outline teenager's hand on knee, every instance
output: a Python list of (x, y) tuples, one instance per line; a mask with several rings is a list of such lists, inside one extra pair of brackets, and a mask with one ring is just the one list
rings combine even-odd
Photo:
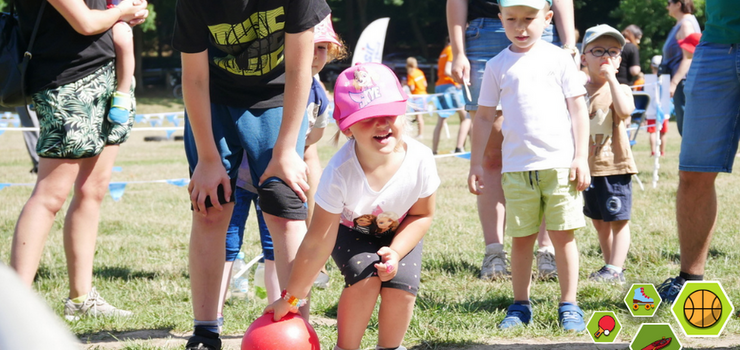
[(587, 161), (581, 158), (575, 158), (573, 161), (570, 169), (569, 180), (576, 182), (576, 188), (578, 191), (582, 191), (586, 189), (590, 184), (591, 180), (590, 176), (590, 172)]
[(210, 201), (215, 209), (222, 210), (223, 208), (218, 198), (218, 186), (222, 184), (224, 192), (224, 197), (228, 200), (231, 196), (231, 188), (230, 179), (219, 159), (218, 161), (212, 162), (202, 160), (198, 162), (192, 174), (188, 188), (189, 193), (194, 212), (205, 216), (207, 215), (206, 198), (210, 197)]
[(308, 201), (305, 193), (310, 187), (308, 184), (308, 174), (309, 170), (306, 164), (300, 156), (293, 150), (278, 153), (273, 149), (273, 156), (260, 179), (260, 185), (265, 181), (271, 177), (277, 177), (284, 181), (299, 197), (304, 202)]
[(483, 174), (483, 167), (481, 166), (471, 165), (468, 178), (468, 186), (469, 192), (476, 195), (480, 195), (484, 187)]
[(397, 273), (400, 257), (397, 252), (389, 247), (385, 246), (379, 249), (377, 253), (381, 258), (381, 262), (374, 264), (375, 268), (377, 269), (379, 278), (383, 281), (388, 281), (395, 277)]

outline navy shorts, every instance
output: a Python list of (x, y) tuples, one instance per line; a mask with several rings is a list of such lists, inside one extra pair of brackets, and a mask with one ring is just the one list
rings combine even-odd
[[(380, 256), (376, 253), (382, 246), (390, 246), (394, 236), (390, 235), (380, 237), (359, 232), (343, 225), (339, 225), (336, 243), (332, 253), (332, 257), (345, 278), (345, 288), (350, 286), (366, 278), (377, 277), (377, 270), (373, 264), (380, 262)], [(416, 296), (419, 287), (421, 274), (422, 239), (400, 262), (396, 276), (392, 279), (382, 283), (381, 288), (393, 288), (406, 291)]]
[(583, 192), (584, 202), (584, 215), (595, 220), (601, 220), (606, 222), (630, 220), (632, 200), (632, 188), (631, 181), (632, 175), (628, 174), (622, 175), (614, 175), (608, 176), (592, 177), (590, 186)]

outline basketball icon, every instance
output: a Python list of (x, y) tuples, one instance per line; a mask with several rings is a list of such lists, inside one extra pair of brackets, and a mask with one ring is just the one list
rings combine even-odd
[(711, 291), (702, 289), (691, 293), (684, 302), (684, 315), (687, 321), (696, 328), (707, 328), (713, 326), (720, 318), (722, 314), (722, 303), (719, 297)]

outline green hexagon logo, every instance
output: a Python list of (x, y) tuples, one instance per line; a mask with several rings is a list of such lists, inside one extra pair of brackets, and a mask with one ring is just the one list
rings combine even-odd
[(673, 314), (685, 334), (690, 337), (718, 337), (723, 331), (726, 324), (733, 312), (734, 308), (720, 282), (714, 281), (687, 281), (684, 285), (671, 308)]
[(642, 323), (630, 345), (630, 350), (678, 350), (682, 349), (682, 345), (669, 324), (667, 323)]
[(646, 284), (633, 284), (626, 295), (624, 301), (628, 309), (633, 317), (652, 317), (655, 313), (661, 302), (662, 301), (654, 285), (652, 284)]
[(622, 327), (621, 324), (613, 311), (595, 311), (587, 323), (587, 329), (592, 339), (595, 343), (613, 343), (616, 339)]

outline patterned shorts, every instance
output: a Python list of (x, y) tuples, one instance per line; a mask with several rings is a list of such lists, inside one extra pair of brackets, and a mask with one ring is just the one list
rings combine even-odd
[(106, 119), (110, 108), (111, 98), (116, 86), (114, 63), (112, 61), (90, 74), (76, 81), (62, 86), (34, 93), (32, 97), (39, 120), (40, 133), (36, 150), (40, 157), (68, 159), (77, 159), (98, 156), (102, 151), (104, 146), (121, 144), (127, 139), (133, 123), (135, 113), (134, 84), (131, 91), (132, 101), (129, 120), (126, 124), (113, 124)]

